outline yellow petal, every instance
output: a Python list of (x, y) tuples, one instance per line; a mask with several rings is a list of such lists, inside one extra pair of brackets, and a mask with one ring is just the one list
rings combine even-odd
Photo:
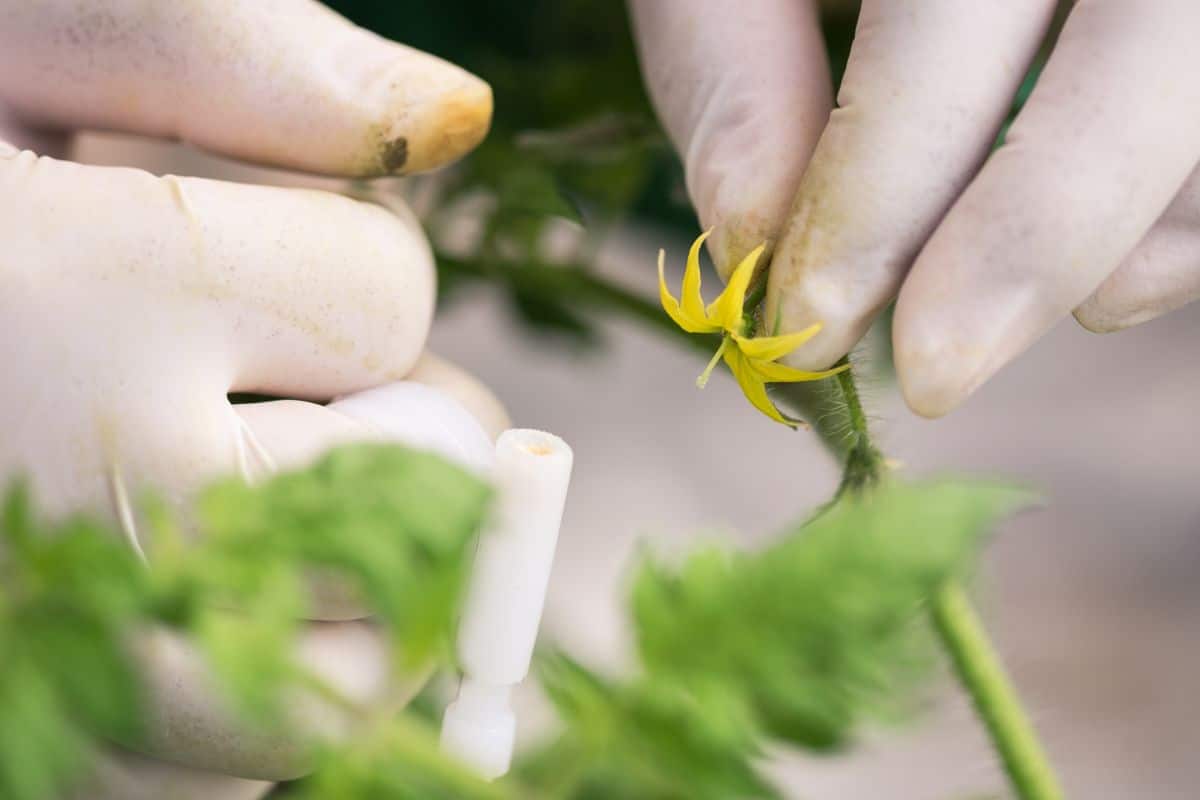
[(725, 330), (740, 334), (745, 297), (759, 257), (765, 248), (764, 243), (749, 253), (734, 270), (727, 285), (720, 295), (707, 309), (707, 318)]
[(778, 336), (747, 338), (739, 336), (734, 337), (739, 348), (750, 358), (774, 361), (792, 352), (804, 344), (819, 332), (822, 327), (820, 323), (816, 323), (796, 333)]
[(658, 262), (659, 280), (659, 291), (660, 301), (664, 310), (679, 327), (690, 333), (711, 333), (720, 329), (713, 325), (701, 316), (698, 320), (685, 313), (680, 307), (679, 303), (670, 293), (665, 282), (664, 262), (665, 253), (660, 249)]
[(701, 234), (691, 245), (687, 259), (681, 292), (681, 301), (683, 313), (695, 320), (705, 320), (706, 316), (703, 298), (701, 291), (701, 283), (700, 252), (704, 242), (711, 233), (711, 229)]
[(769, 398), (764, 381), (758, 375), (741, 352), (735, 348), (728, 348), (725, 353), (725, 361), (729, 366), (745, 396), (754, 407), (773, 420), (795, 428), (795, 424), (781, 413)]
[(809, 371), (796, 369), (774, 362), (758, 359), (747, 359), (749, 368), (767, 382), (795, 382), (819, 380), (839, 373), (849, 368), (848, 363), (825, 371)]

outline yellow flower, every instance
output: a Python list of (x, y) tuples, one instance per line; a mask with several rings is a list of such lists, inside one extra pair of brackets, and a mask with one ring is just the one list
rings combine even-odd
[(689, 333), (721, 333), (723, 338), (718, 350), (696, 383), (702, 389), (718, 361), (724, 359), (748, 400), (765, 415), (778, 422), (794, 427), (800, 421), (785, 417), (767, 395), (766, 383), (809, 381), (821, 379), (842, 371), (846, 366), (815, 372), (796, 369), (777, 363), (779, 359), (794, 351), (818, 333), (822, 325), (817, 323), (793, 334), (763, 337), (748, 337), (749, 319), (744, 303), (759, 258), (766, 245), (761, 245), (745, 257), (733, 272), (725, 288), (713, 303), (705, 306), (701, 292), (699, 252), (710, 231), (697, 238), (689, 250), (679, 301), (672, 295), (666, 286), (664, 272), (665, 253), (660, 249), (658, 262), (660, 299), (665, 311), (678, 326)]

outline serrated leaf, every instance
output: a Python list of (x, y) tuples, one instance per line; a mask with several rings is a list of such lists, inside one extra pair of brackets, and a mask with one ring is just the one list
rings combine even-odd
[(350, 580), (403, 646), (405, 659), (414, 665), (447, 652), (465, 583), (469, 549), (481, 524), (490, 495), (488, 487), (472, 475), (437, 456), (389, 445), (367, 444), (337, 449), (307, 469), (278, 475), (254, 488), (235, 480), (222, 481), (205, 492), (198, 503), (203, 533), (222, 545), (222, 549), (208, 548), (210, 562), (204, 566), (205, 574), (220, 574), (227, 590), (232, 585), (252, 598), (269, 588), (261, 582), (269, 572), (263, 568), (269, 564), (294, 565), (334, 573)]
[(0, 643), (0, 657), (4, 660), (0, 673), (0, 757), (0, 796), (8, 800), (44, 800), (68, 785), (83, 764), (84, 744), (51, 680), (41, 674), (37, 666)]
[(717, 683), (686, 686), (670, 681), (640, 679), (624, 682), (607, 680), (563, 654), (542, 658), (539, 668), (540, 682), (568, 728), (563, 737), (521, 764), (520, 773), (530, 784), (560, 785), (563, 774), (574, 777), (559, 796), (577, 799), (619, 797), (628, 800), (723, 800), (727, 798), (775, 798), (777, 793), (758, 771), (760, 733), (740, 698)]
[(710, 549), (694, 554), (677, 571), (649, 561), (641, 568), (634, 585), (632, 604), (639, 650), (648, 672), (685, 681), (717, 680), (740, 688), (771, 735), (805, 747), (826, 748), (842, 744), (865, 718), (887, 718), (905, 710), (914, 682), (933, 655), (920, 611), (939, 584), (968, 565), (983, 536), (1000, 517), (1029, 500), (1028, 492), (980, 484), (944, 482), (887, 486), (861, 496), (849, 496), (759, 553), (736, 554)]
[(525, 800), (524, 796), (511, 793), (502, 784), (488, 783), (476, 777), (463, 765), (451, 759), (440, 751), (436, 729), (423, 721), (406, 715), (376, 728), (349, 745), (328, 750), (314, 776), (295, 787), (287, 795), (295, 800)]

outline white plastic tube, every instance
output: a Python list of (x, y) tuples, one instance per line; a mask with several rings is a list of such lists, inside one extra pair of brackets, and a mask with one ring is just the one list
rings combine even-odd
[(494, 477), (497, 499), (491, 523), (481, 536), (457, 643), (459, 656), (464, 672), (457, 699), (447, 707), (442, 730), (442, 749), (475, 768), (485, 778), (494, 779), (508, 772), (515, 739), (515, 720), (510, 703), (512, 689), (528, 674), (569, 484), (574, 453), (564, 441), (551, 434), (526, 428), (505, 431), (497, 440)]

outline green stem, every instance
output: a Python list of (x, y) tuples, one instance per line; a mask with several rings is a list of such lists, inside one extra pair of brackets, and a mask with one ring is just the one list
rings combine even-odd
[[(946, 582), (933, 597), (930, 611), (934, 628), (942, 646), (952, 662), (960, 685), (970, 697), (1000, 757), (1006, 774), (1020, 800), (1059, 800), (1063, 795), (1034, 730), (983, 626), (959, 582), (953, 579)], [(887, 467), (881, 453), (871, 440), (868, 419), (863, 409), (851, 368), (836, 375), (850, 427), (850, 439), (839, 496), (845, 493), (855, 494), (881, 481)]]
[(932, 619), (941, 641), (952, 662), (960, 683), (969, 693), (979, 716), (986, 727), (1014, 790), (1021, 800), (1060, 800), (1063, 794), (1034, 730), (1004, 669), (962, 587), (956, 582), (947, 582), (936, 595), (931, 608)]
[[(870, 436), (868, 419), (862, 405), (852, 368), (847, 368), (835, 376), (840, 390), (849, 428), (847, 434), (842, 479), (835, 497), (839, 497), (848, 492), (857, 492), (879, 483), (886, 473), (886, 462), (881, 452), (874, 444)], [(849, 366), (849, 357), (844, 357), (837, 363)]]

